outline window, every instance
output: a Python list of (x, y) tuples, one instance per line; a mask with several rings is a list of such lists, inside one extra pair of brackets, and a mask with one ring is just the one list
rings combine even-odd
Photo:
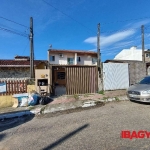
[(55, 61), (55, 56), (50, 56), (50, 61)]
[(92, 64), (95, 64), (97, 62), (97, 58), (92, 58)]
[(65, 79), (65, 72), (57, 72), (57, 79), (61, 80), (64, 79)]
[(79, 57), (77, 57), (77, 62), (80, 62), (81, 60), (81, 58)]
[(150, 53), (146, 53), (146, 57), (150, 58)]
[(72, 58), (67, 58), (67, 63), (70, 65), (74, 63), (74, 59)]

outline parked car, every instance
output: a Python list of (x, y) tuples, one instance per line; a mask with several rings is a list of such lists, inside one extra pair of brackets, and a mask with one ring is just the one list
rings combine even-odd
[(150, 76), (147, 76), (145, 77), (139, 82), (134, 85), (130, 86), (127, 90), (127, 95), (130, 100), (145, 102), (149, 102), (150, 104)]

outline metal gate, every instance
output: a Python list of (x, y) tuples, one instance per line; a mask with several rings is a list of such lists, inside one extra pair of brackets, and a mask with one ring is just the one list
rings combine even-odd
[(98, 71), (96, 66), (67, 66), (66, 69), (66, 93), (67, 95), (78, 94), (92, 93), (96, 93), (98, 89)]
[(86, 66), (84, 65), (80, 66), (68, 65), (62, 66), (64, 65), (60, 65), (56, 66), (53, 66), (52, 69), (53, 74), (52, 81), (54, 89), (53, 92), (54, 90), (55, 95), (62, 95), (66, 94), (68, 95), (79, 94), (92, 93), (96, 93), (98, 90), (98, 73), (97, 66)]
[(110, 90), (127, 89), (129, 86), (129, 74), (128, 63), (103, 63), (103, 78), (104, 86), (104, 90)]

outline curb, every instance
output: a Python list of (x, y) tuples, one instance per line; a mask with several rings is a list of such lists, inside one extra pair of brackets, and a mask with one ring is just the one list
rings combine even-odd
[(67, 110), (78, 108), (94, 107), (95, 106), (99, 104), (99, 102), (102, 103), (106, 103), (114, 101), (125, 101), (130, 100), (126, 97), (128, 96), (115, 96), (117, 97), (110, 98), (100, 99), (102, 100), (98, 99), (92, 100), (90, 99), (81, 101), (77, 101), (66, 103), (55, 104), (51, 105), (48, 105), (39, 113), (44, 114), (58, 112), (62, 111)]
[(78, 108), (84, 108), (91, 107), (95, 106), (99, 104), (99, 102), (102, 103), (106, 103), (114, 101), (123, 101), (130, 100), (126, 97), (128, 96), (118, 96), (111, 98), (106, 98), (108, 97), (101, 99), (93, 100), (89, 99), (81, 101), (77, 101), (65, 103), (54, 104), (50, 105), (44, 105), (41, 107), (36, 108), (31, 110), (26, 110), (14, 112), (11, 112), (0, 114), (0, 119), (11, 118), (20, 117), (28, 115), (31, 115), (44, 114), (58, 112), (62, 111), (67, 110)]
[(11, 118), (20, 117), (28, 115), (33, 115), (32, 111), (31, 113), (30, 110), (26, 110), (24, 111), (15, 112), (3, 113), (5, 114), (0, 114), (0, 119), (3, 119), (8, 118), (6, 119)]

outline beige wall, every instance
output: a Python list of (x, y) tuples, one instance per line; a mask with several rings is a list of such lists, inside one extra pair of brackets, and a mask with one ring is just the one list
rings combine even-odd
[(0, 96), (0, 108), (11, 107), (13, 106), (13, 99), (12, 95), (8, 95), (10, 96)]
[(49, 89), (50, 91), (50, 86), (49, 88), (50, 84), (51, 77), (50, 74), (50, 69), (35, 69), (35, 90), (39, 93), (40, 93), (38, 83), (37, 85), (38, 79), (48, 79), (48, 86), (41, 86), (41, 90), (42, 89), (46, 92), (50, 93)]

